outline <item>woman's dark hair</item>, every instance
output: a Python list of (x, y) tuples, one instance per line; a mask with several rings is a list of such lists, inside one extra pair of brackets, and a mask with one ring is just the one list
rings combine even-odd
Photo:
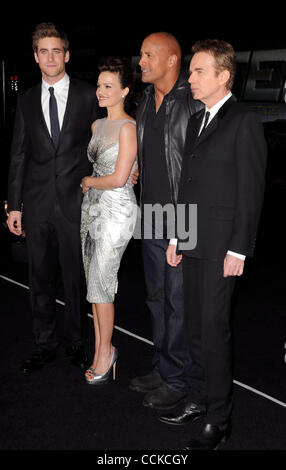
[(120, 83), (123, 88), (129, 87), (129, 92), (125, 100), (124, 105), (126, 111), (131, 104), (132, 98), (132, 94), (134, 83), (134, 71), (131, 62), (127, 57), (119, 56), (111, 56), (101, 59), (98, 67), (99, 73), (106, 71), (113, 73), (118, 73)]

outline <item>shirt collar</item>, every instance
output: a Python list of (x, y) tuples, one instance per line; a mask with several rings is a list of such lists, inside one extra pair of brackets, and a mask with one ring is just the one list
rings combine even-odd
[(43, 79), (42, 80), (42, 85), (47, 91), (51, 86), (54, 88), (55, 92), (60, 93), (63, 89), (63, 88), (69, 84), (69, 78), (68, 74), (65, 74), (63, 78), (56, 82), (56, 83), (52, 85), (48, 83)]
[(167, 95), (164, 96), (166, 97), (174, 95), (178, 87), (181, 77), (181, 75), (179, 75), (173, 87)]
[(219, 110), (223, 105), (232, 95), (232, 94), (230, 91), (227, 95), (209, 109), (210, 108), (205, 107), (205, 112), (209, 111), (210, 113), (210, 118), (212, 118), (216, 115)]
[[(179, 85), (180, 81), (182, 77), (180, 73), (175, 83), (172, 88), (164, 97), (163, 101), (169, 97), (170, 96), (174, 95)], [(151, 86), (149, 91), (147, 86), (146, 91), (150, 93), (150, 91), (155, 98), (155, 89), (153, 84), (151, 89)]]

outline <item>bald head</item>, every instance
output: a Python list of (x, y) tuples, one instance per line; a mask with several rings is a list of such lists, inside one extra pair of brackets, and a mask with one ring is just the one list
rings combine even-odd
[(142, 81), (144, 82), (153, 83), (155, 86), (158, 82), (172, 82), (177, 79), (180, 71), (181, 63), (181, 48), (179, 43), (175, 37), (171, 34), (166, 32), (157, 32), (151, 34), (144, 39), (141, 49), (141, 59), (139, 63), (142, 71)]
[(151, 34), (145, 38), (145, 42), (147, 40), (152, 42), (157, 45), (157, 47), (161, 48), (163, 51), (163, 49), (170, 55), (176, 55), (178, 58), (179, 63), (181, 59), (181, 48), (179, 43), (177, 39), (171, 34), (167, 32), (157, 32)]

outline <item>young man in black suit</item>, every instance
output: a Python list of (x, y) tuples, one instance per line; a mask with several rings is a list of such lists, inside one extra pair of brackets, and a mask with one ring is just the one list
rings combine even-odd
[(87, 148), (91, 133), (91, 124), (97, 118), (97, 109), (96, 88), (80, 81), (72, 79), (66, 74), (65, 67), (70, 57), (67, 35), (52, 23), (42, 23), (37, 26), (33, 36), (34, 57), (40, 68), (42, 75), (42, 82), (19, 94), (12, 145), (8, 187), (8, 225), (11, 232), (17, 235), (22, 234), (21, 207), (23, 202), (29, 264), (30, 288), (36, 351), (22, 366), (23, 372), (31, 372), (39, 369), (55, 359), (57, 343), (56, 334), (56, 306), (55, 302), (57, 269), (60, 263), (65, 293), (65, 329), (66, 351), (74, 364), (85, 367), (86, 363), (83, 341), (85, 308), (85, 286), (81, 255), (80, 232), (80, 224), (82, 193), (80, 186), (81, 179), (91, 171), (87, 156)]
[(195, 44), (193, 50), (194, 54), (190, 64), (190, 83), (193, 97), (205, 103), (205, 109), (190, 118), (187, 134), (178, 200), (178, 204), (197, 204), (197, 243), (194, 249), (189, 249), (178, 236), (181, 254), (177, 254), (174, 246), (168, 246), (167, 257), (169, 264), (176, 267), (182, 258), (186, 325), (193, 362), (190, 379), (190, 391), (188, 400), (180, 410), (160, 417), (161, 421), (170, 424), (184, 424), (204, 415), (204, 425), (198, 437), (191, 440), (186, 449), (216, 449), (229, 434), (232, 403), (232, 374), (230, 316), (230, 304), (236, 277), (243, 273), (245, 257), (252, 256), (255, 244), (256, 233), (263, 200), (266, 159), (266, 147), (262, 124), (258, 116), (236, 102), (230, 91), (233, 83), (235, 71), (235, 56), (232, 46), (220, 40), (207, 40)]

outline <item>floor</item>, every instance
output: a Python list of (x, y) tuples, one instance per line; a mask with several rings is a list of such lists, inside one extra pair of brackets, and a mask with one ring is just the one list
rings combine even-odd
[[(86, 385), (82, 371), (70, 365), (63, 348), (59, 346), (57, 360), (39, 372), (29, 375), (21, 374), (20, 364), (28, 358), (33, 348), (32, 324), (29, 303), (27, 267), (25, 260), (25, 245), (12, 242), (5, 228), (0, 226), (0, 297), (1, 329), (0, 333), (1, 365), (0, 383), (1, 389), (0, 404), (1, 412), (0, 450), (57, 450), (134, 451), (163, 452), (181, 449), (198, 430), (199, 422), (178, 428), (161, 424), (157, 418), (157, 412), (142, 406), (143, 395), (129, 390), (128, 385), (131, 378), (149, 372), (153, 351), (150, 318), (145, 302), (145, 290), (140, 245), (139, 241), (132, 240), (123, 258), (119, 276), (119, 290), (116, 301), (116, 327), (114, 333), (114, 343), (119, 351), (116, 381), (99, 389)], [(284, 205), (286, 190), (284, 185), (272, 185), (266, 195), (254, 259), (248, 262), (245, 274), (237, 283), (233, 305), (234, 387), (234, 406), (232, 418), (232, 434), (221, 450), (286, 450), (286, 281), (284, 244), (286, 235), (283, 220), (285, 212)], [(59, 277), (58, 301), (58, 338), (62, 339), (64, 297)], [(89, 316), (88, 354), (92, 358), (93, 333), (92, 320)]]

